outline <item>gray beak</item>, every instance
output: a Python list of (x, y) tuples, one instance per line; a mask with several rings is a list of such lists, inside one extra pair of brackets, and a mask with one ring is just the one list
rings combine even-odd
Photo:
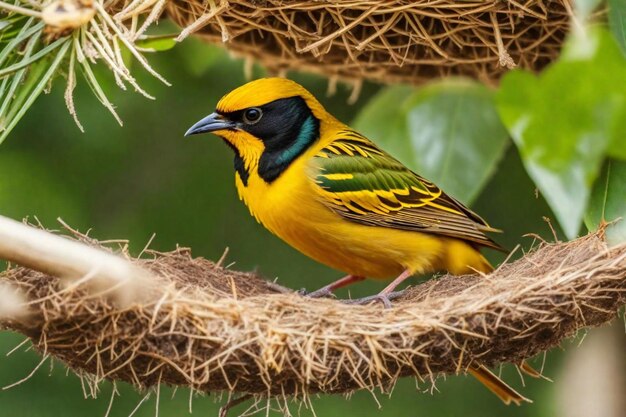
[(227, 129), (231, 129), (235, 127), (235, 123), (232, 122), (226, 119), (221, 115), (217, 113), (212, 113), (199, 121), (193, 125), (190, 129), (188, 129), (184, 136), (186, 137), (192, 135), (210, 132)]

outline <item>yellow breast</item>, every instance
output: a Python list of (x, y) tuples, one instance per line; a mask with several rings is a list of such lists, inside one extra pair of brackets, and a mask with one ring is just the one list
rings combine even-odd
[[(364, 225), (349, 221), (334, 213), (320, 201), (319, 193), (314, 190), (316, 186), (310, 178), (309, 171), (315, 168), (314, 156), (325, 144), (321, 143), (310, 149), (295, 161), (272, 183), (268, 184), (252, 170), (246, 185), (236, 175), (236, 184), (240, 197), (248, 207), (252, 215), (270, 231), (309, 257), (345, 273), (373, 278), (390, 278), (396, 276), (406, 269), (421, 273), (442, 269), (447, 269), (454, 273), (467, 273), (467, 265), (478, 265), (485, 262), (480, 254), (464, 242), (428, 234)], [(454, 257), (450, 252), (453, 248)]]

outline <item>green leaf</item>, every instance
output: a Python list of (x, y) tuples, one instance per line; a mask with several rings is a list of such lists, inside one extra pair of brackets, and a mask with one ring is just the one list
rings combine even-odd
[(401, 85), (395, 85), (380, 90), (363, 108), (359, 113), (352, 124), (355, 129), (369, 138), (384, 146), (385, 150), (404, 163), (410, 166), (412, 153), (406, 121), (406, 115), (401, 109), (403, 104), (415, 90), (409, 86)]
[(448, 193), (467, 203), (473, 201), (493, 173), (506, 147), (508, 140), (508, 134), (498, 117), (491, 92), (481, 85), (471, 82), (459, 80), (452, 80), (432, 85), (419, 91), (408, 100), (404, 108), (407, 113), (407, 120), (410, 136), (413, 164), (420, 174), (434, 181)]
[(175, 39), (176, 35), (159, 35), (155, 36), (147, 36), (136, 41), (135, 46), (145, 49), (150, 49), (154, 51), (165, 51), (173, 48), (177, 43)]
[(608, 16), (609, 26), (613, 34), (621, 48), (622, 52), (626, 55), (626, 0), (608, 0), (609, 8)]
[(626, 160), (626, 104), (623, 105), (619, 114), (616, 118), (615, 124), (612, 130), (610, 143), (607, 152), (610, 157)]
[(439, 82), (417, 90), (402, 86), (389, 87), (382, 91), (364, 108), (355, 121), (355, 128), (377, 143), (411, 169), (440, 186), (446, 192), (468, 204), (475, 199), (493, 172), (506, 147), (508, 135), (498, 117), (490, 91), (476, 83), (458, 79)]
[(606, 233), (607, 242), (611, 245), (616, 245), (620, 243), (626, 242), (626, 161), (608, 160), (602, 171), (602, 176), (598, 179), (594, 185), (588, 209), (585, 218), (585, 224), (590, 231), (596, 230), (602, 222), (611, 222), (622, 219), (608, 226)]
[(498, 109), (518, 148), (526, 169), (551, 207), (568, 238), (574, 238), (579, 231), (592, 185), (597, 176), (607, 148), (621, 155), (620, 144), (624, 141), (622, 126), (626, 103), (626, 83), (616, 81), (626, 79), (626, 63), (612, 37), (606, 31), (585, 31), (578, 36), (572, 37), (564, 49), (562, 58), (539, 77), (520, 71), (513, 71), (504, 77), (497, 97)]

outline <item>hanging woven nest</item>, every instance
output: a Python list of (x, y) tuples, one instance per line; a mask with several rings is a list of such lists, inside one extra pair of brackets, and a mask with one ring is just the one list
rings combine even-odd
[(175, 0), (167, 4), (167, 13), (184, 29), (181, 38), (193, 33), (212, 43), (221, 43), (236, 54), (254, 59), (271, 71), (280, 73), (292, 69), (319, 73), (329, 77), (358, 80), (365, 79), (388, 83), (402, 82), (415, 84), (437, 77), (452, 75), (468, 76), (492, 83), (514, 66), (539, 71), (558, 56), (572, 18), (571, 0), (473, 1), (441, 0), (358, 0), (328, 1), (262, 0), (210, 1)]
[[(120, 89), (130, 87), (148, 98), (154, 98), (140, 86), (123, 59), (122, 50), (128, 50), (143, 68), (165, 84), (169, 84), (147, 61), (145, 54), (163, 48), (162, 40), (170, 41), (171, 35), (148, 35), (148, 29), (162, 17), (168, 16), (182, 28), (178, 41), (194, 34), (210, 42), (222, 44), (234, 54), (245, 57), (248, 63), (259, 62), (271, 72), (280, 75), (291, 69), (319, 73), (329, 78), (331, 92), (337, 80), (350, 81), (357, 87), (364, 80), (392, 83), (417, 84), (434, 78), (452, 75), (470, 77), (492, 85), (509, 69), (517, 67), (538, 71), (558, 57), (571, 22), (577, 19), (572, 10), (572, 0), (494, 0), (490, 1), (418, 0), (304, 0), (106, 0), (15, 0), (14, 4), (0, 1), (0, 12), (6, 24), (0, 43), (0, 79), (10, 88), (0, 89), (0, 100), (5, 108), (0, 123), (0, 143), (5, 139), (30, 106), (57, 75), (64, 74), (67, 81), (65, 96), (67, 108), (82, 131), (72, 98), (80, 72), (100, 102), (122, 123), (91, 67), (97, 61), (107, 65)], [(594, 20), (602, 20), (606, 13), (603, 6), (590, 17)], [(355, 88), (351, 100), (358, 96), (359, 88)]]

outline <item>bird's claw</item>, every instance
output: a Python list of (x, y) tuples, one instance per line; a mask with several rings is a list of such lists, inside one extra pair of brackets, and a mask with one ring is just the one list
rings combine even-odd
[(344, 303), (348, 304), (359, 305), (365, 305), (377, 301), (382, 303), (385, 308), (391, 308), (392, 306), (391, 300), (392, 301), (400, 297), (404, 292), (404, 290), (400, 291), (396, 291), (388, 294), (381, 293), (374, 295), (356, 299), (350, 300), (344, 300)]

